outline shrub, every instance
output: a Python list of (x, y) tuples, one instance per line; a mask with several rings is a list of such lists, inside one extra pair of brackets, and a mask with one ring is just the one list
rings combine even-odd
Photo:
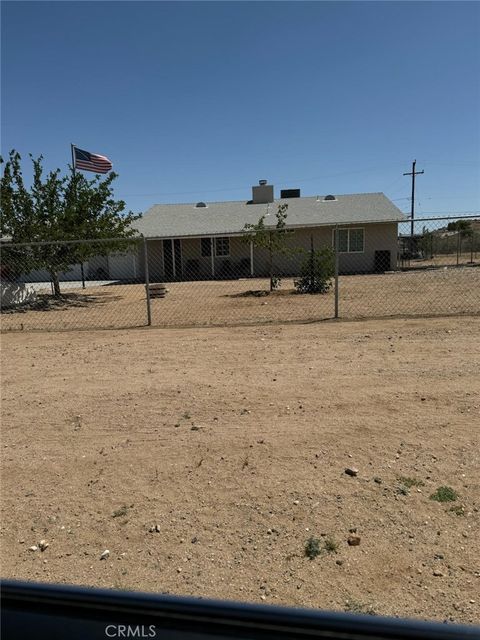
[(430, 497), (430, 499), (440, 502), (448, 502), (457, 500), (458, 495), (454, 489), (448, 486), (442, 486), (437, 488), (437, 489)]
[(327, 537), (325, 540), (325, 551), (328, 553), (337, 553), (338, 549), (338, 543), (331, 537)]
[(463, 505), (455, 505), (451, 507), (450, 507), (448, 511), (456, 515), (457, 516), (464, 516), (465, 514), (465, 509)]
[(321, 554), (320, 540), (314, 537), (310, 537), (307, 541), (305, 545), (305, 555), (311, 560), (312, 560)]
[(421, 487), (425, 485), (425, 484), (422, 480), (412, 477), (399, 476), (398, 479), (400, 483), (408, 489), (414, 487)]
[(330, 248), (323, 248), (325, 249), (311, 251), (301, 266), (300, 271), (300, 277), (294, 281), (294, 285), (298, 293), (319, 294), (327, 293), (331, 286), (331, 281), (334, 275), (334, 251)]
[(352, 598), (351, 598), (346, 602), (344, 610), (349, 613), (358, 614), (370, 615), (374, 616), (377, 615), (374, 609), (372, 604), (364, 603)]

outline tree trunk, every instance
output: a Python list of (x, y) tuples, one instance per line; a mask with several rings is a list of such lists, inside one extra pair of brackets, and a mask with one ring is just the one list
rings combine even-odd
[(315, 292), (314, 291), (315, 270), (314, 259), (314, 244), (313, 235), (311, 235), (310, 241), (311, 239), (310, 260), (310, 265), (309, 284), (309, 288), (311, 293)]
[(56, 272), (50, 272), (51, 279), (53, 284), (54, 292), (54, 296), (58, 298), (59, 297), (61, 297), (60, 285), (58, 275)]
[(85, 286), (85, 279), (84, 268), (84, 264), (82, 261), (80, 264), (81, 269), (81, 273), (82, 287), (83, 289), (87, 288)]
[(271, 234), (270, 236), (269, 257), (269, 262), (270, 282), (270, 292), (274, 291), (273, 290), (273, 254), (272, 247)]

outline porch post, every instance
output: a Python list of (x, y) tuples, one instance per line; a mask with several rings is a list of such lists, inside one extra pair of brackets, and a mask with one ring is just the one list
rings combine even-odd
[(254, 249), (253, 242), (251, 239), (250, 244), (250, 275), (253, 276), (254, 274)]
[(215, 275), (215, 265), (214, 246), (214, 238), (212, 237), (210, 238), (211, 254), (211, 274), (213, 278)]

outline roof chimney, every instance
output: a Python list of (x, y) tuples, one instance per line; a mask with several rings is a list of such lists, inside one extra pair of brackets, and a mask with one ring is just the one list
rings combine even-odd
[(252, 186), (252, 204), (262, 204), (269, 203), (274, 201), (274, 189), (273, 185), (268, 185), (267, 180), (261, 179), (263, 180), (259, 180), (259, 186)]

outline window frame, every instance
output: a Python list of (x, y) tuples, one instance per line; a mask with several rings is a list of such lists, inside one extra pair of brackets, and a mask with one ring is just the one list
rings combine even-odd
[[(365, 227), (342, 227), (337, 229), (340, 231), (347, 231), (347, 251), (339, 251), (339, 254), (365, 254)], [(354, 250), (353, 252), (350, 248), (350, 231), (362, 231), (362, 250), (360, 251)], [(336, 229), (334, 228), (332, 231), (332, 246), (335, 251), (335, 233)]]
[[(230, 237), (228, 236), (218, 236), (220, 237), (215, 237), (215, 257), (222, 257), (220, 258), (230, 257)], [(220, 240), (223, 242), (227, 241), (228, 245), (228, 252), (226, 253), (219, 253), (218, 250), (218, 241)]]

